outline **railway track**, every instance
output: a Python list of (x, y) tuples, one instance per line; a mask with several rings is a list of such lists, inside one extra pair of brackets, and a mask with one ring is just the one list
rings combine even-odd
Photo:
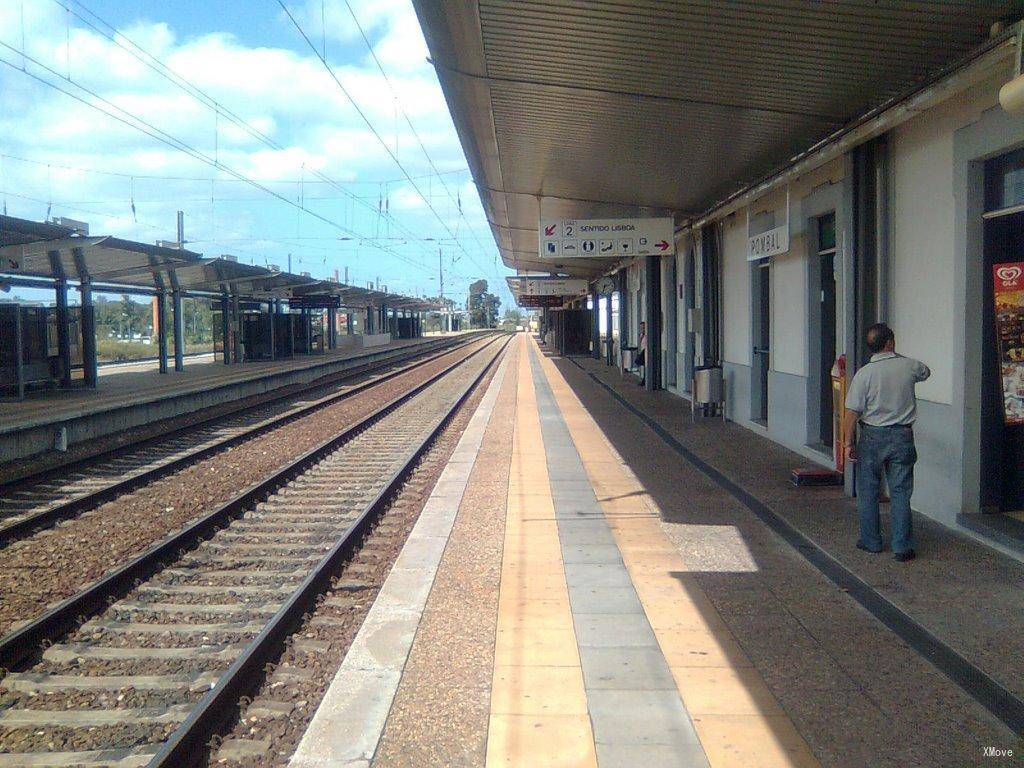
[(211, 736), (239, 708), (242, 697), (258, 683), (262, 670), (333, 577), (440, 432), (504, 350), (508, 340), (499, 338), (457, 361), (253, 487), (21, 629), (0, 640), (0, 667), (17, 670), (0, 679), (0, 766), (185, 766), (202, 759)]
[[(175, 471), (182, 467), (268, 431), (282, 424), (362, 392), (389, 378), (425, 365), (457, 349), (479, 342), (477, 338), (434, 351), (363, 366), (330, 383), (319, 383), (301, 393), (294, 393), (211, 422), (189, 427), (90, 459), (68, 468), (0, 486), (0, 548), (99, 505), (127, 491)], [(347, 386), (346, 382), (374, 372), (379, 375)]]

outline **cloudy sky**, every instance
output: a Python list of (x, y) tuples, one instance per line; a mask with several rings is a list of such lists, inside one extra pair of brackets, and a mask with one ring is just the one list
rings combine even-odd
[(333, 71), (333, 78), (276, 0), (0, 0), (0, 198), (9, 214), (39, 220), (50, 214), (88, 221), (94, 234), (108, 233), (144, 241), (175, 239), (175, 211), (184, 209), (189, 246), (207, 255), (233, 254), (246, 263), (288, 265), (321, 278), (347, 269), (353, 285), (377, 280), (400, 292), (437, 295), (439, 255), (444, 266), (446, 294), (463, 298), (469, 281), (484, 276), (510, 305), (501, 265), (409, 0), (290, 0), (287, 8)]

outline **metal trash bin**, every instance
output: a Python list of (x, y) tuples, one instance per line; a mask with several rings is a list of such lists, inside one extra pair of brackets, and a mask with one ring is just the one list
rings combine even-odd
[(725, 421), (725, 382), (722, 368), (717, 366), (707, 366), (695, 369), (692, 388), (691, 409), (692, 420), (695, 420), (697, 410), (699, 406), (703, 415), (720, 415)]

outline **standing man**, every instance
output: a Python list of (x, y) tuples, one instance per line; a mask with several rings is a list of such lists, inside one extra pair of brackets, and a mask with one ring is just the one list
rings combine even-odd
[[(891, 530), (894, 559), (903, 563), (915, 558), (910, 502), (913, 491), (913, 469), (917, 458), (912, 427), (916, 417), (915, 384), (930, 378), (930, 369), (919, 361), (896, 354), (894, 333), (888, 325), (879, 322), (866, 330), (866, 345), (872, 353), (871, 360), (855, 373), (847, 395), (844, 427), (846, 456), (849, 461), (857, 463), (856, 486), (860, 533), (856, 547), (871, 553), (881, 552), (884, 548), (880, 533), (878, 498), (883, 472), (887, 480), (891, 499)], [(858, 424), (860, 428), (860, 439), (854, 443)]]

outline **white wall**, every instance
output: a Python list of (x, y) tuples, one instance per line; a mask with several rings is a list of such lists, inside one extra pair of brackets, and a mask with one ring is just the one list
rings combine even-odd
[(726, 362), (751, 366), (751, 322), (750, 265), (746, 258), (747, 248), (746, 220), (744, 215), (734, 214), (727, 218), (723, 224), (722, 283), (723, 327), (723, 357)]
[(891, 186), (892, 244), (890, 308), (890, 322), (897, 336), (898, 352), (926, 361), (934, 374), (917, 388), (918, 397), (938, 403), (951, 404), (953, 395), (952, 347), (954, 340), (954, 320), (951, 305), (954, 287), (954, 244), (953, 149), (954, 131), (975, 120), (983, 108), (996, 107), (997, 85), (990, 83), (935, 107), (892, 131), (892, 169)]
[(792, 240), (790, 252), (773, 257), (771, 281), (772, 289), (771, 368), (777, 371), (806, 377), (807, 315), (807, 261), (804, 249), (804, 240), (801, 236)]
[[(791, 235), (789, 252), (771, 257), (771, 315), (770, 364), (773, 371), (806, 376), (807, 313), (806, 288), (806, 272), (807, 268), (805, 242), (800, 221), (799, 200), (806, 184), (798, 181), (790, 187), (791, 210), (788, 214), (786, 189), (778, 189), (750, 204), (751, 219), (765, 212), (773, 213), (775, 226), (782, 226), (789, 216)], [(745, 252), (747, 245), (745, 238), (743, 246)]]

